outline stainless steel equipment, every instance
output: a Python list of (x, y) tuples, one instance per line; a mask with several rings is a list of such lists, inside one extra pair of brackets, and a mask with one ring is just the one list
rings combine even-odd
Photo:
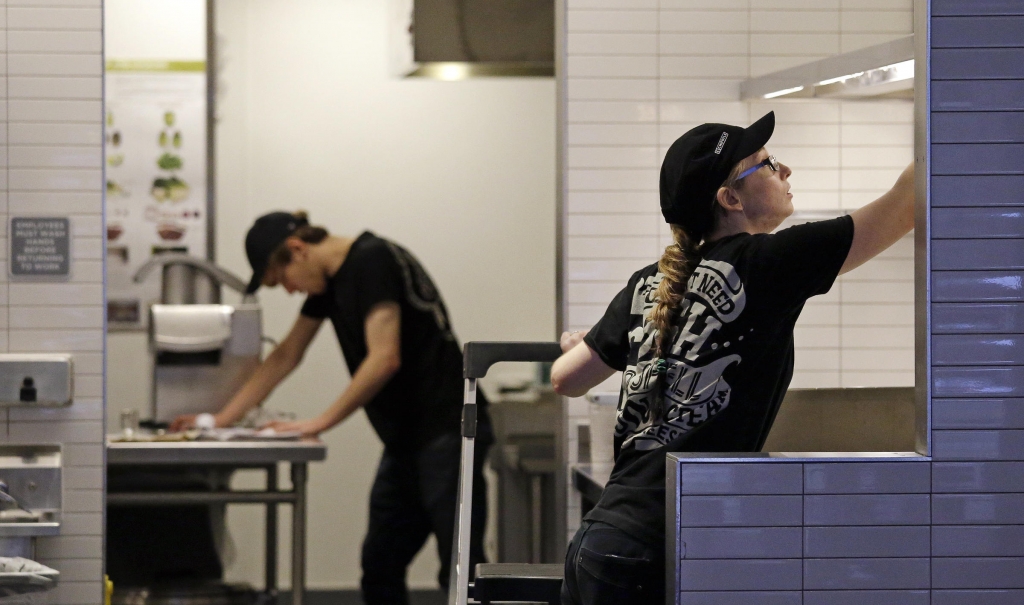
[(62, 454), (60, 446), (48, 445), (0, 445), (0, 483), (5, 484), (0, 511), (0, 557), (19, 557), (32, 558), (34, 554), (34, 538), (41, 536), (59, 535), (62, 506)]
[[(154, 370), (151, 399), (151, 419), (158, 421), (171, 421), (178, 415), (218, 411), (248, 378), (260, 363), (262, 344), (261, 309), (254, 296), (245, 294), (246, 283), (236, 276), (206, 260), (177, 253), (157, 254), (139, 269), (133, 279), (142, 282), (157, 266), (162, 268), (162, 302), (150, 308), (149, 340)], [(221, 305), (221, 286), (227, 286), (243, 294), (242, 303), (235, 305)]]

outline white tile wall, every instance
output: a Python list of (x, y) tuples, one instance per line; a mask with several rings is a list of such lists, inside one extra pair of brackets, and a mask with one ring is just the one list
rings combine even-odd
[[(902, 37), (912, 32), (912, 1), (905, 0), (566, 0), (566, 145), (564, 151), (565, 241), (563, 325), (568, 329), (588, 329), (601, 315), (609, 300), (634, 270), (656, 260), (670, 238), (658, 211), (657, 174), (664, 151), (682, 132), (705, 121), (747, 124), (773, 109), (779, 121), (769, 149), (795, 171), (791, 178), (797, 211), (838, 214), (869, 202), (890, 187), (900, 170), (912, 160), (912, 103), (905, 101), (778, 100), (749, 103), (739, 102), (739, 83), (744, 79), (830, 55)], [(877, 259), (839, 279), (829, 294), (810, 300), (796, 331), (797, 356), (793, 387), (908, 385), (913, 383), (913, 241), (908, 237)], [(567, 425), (570, 459), (575, 455), (575, 425), (586, 422), (586, 406), (572, 401)], [(580, 503), (570, 495), (569, 530), (574, 531)], [(617, 389), (614, 377), (601, 388)]]
[(64, 605), (102, 603), (102, 573), (104, 378), (102, 184), (102, 41), (101, 0), (8, 0), (0, 5), (0, 28), (6, 29), (0, 42), (7, 51), (0, 63), (0, 151), (0, 214), (6, 224), (11, 216), (65, 215), (72, 220), (72, 277), (65, 283), (8, 283), (6, 225), (0, 243), (0, 352), (69, 352), (75, 357), (75, 401), (70, 408), (50, 410), (0, 409), (0, 443), (61, 443), (64, 450), (64, 515), (61, 536), (38, 540), (37, 558), (62, 572), (60, 587), (43, 595), (41, 602)]

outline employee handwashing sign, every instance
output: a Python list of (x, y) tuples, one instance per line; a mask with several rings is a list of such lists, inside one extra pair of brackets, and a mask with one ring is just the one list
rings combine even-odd
[(10, 273), (13, 278), (68, 278), (70, 271), (70, 220), (65, 217), (16, 217), (11, 219), (10, 228)]

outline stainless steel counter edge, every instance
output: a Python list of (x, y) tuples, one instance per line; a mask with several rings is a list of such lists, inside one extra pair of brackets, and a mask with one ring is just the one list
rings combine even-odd
[(326, 445), (318, 440), (308, 440), (293, 442), (267, 442), (245, 441), (211, 442), (113, 442), (108, 440), (106, 446), (108, 464), (263, 464), (278, 462), (307, 462), (322, 461), (326, 459)]

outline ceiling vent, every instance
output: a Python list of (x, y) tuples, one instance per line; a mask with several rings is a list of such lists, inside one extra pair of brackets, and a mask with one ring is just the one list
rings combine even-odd
[(449, 80), (483, 76), (554, 76), (554, 0), (392, 0), (390, 17), (392, 32), (392, 69), (395, 74), (404, 77), (426, 77)]

